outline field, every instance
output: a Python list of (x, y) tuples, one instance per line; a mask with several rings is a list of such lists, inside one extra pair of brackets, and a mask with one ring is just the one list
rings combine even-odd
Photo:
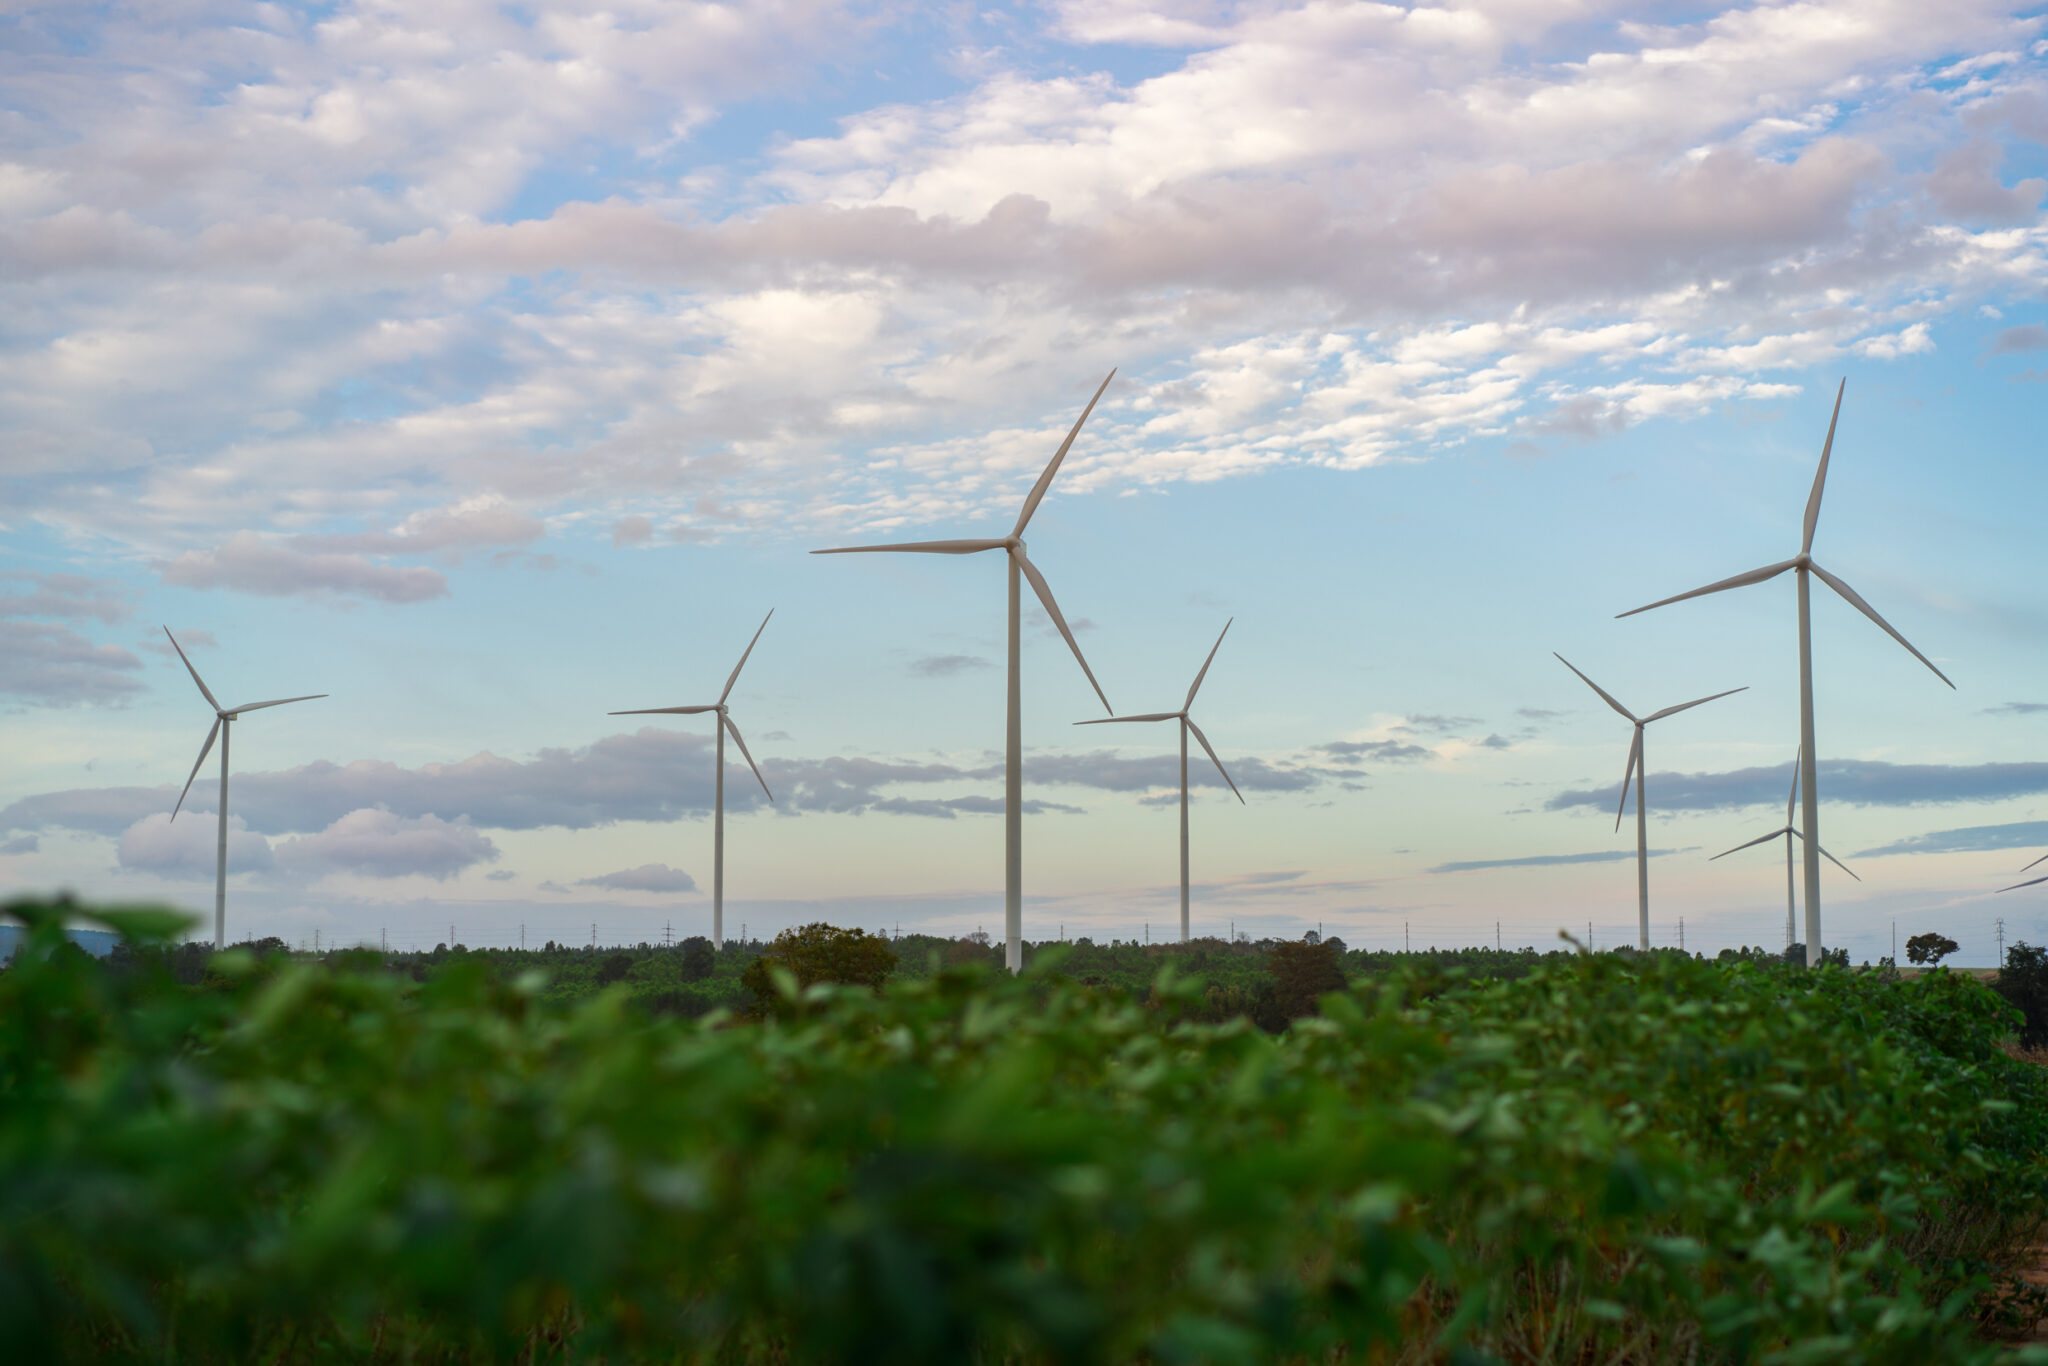
[(684, 981), (608, 955), (453, 952), (389, 961), (151, 947), (178, 928), (159, 912), (99, 912), (137, 946), (102, 963), (62, 945), (53, 908), (17, 904), (32, 943), (0, 977), (0, 1317), (17, 1360), (606, 1362), (2048, 1362), (2026, 1336), (2042, 1305), (2023, 1278), (2048, 1212), (2048, 1074), (2007, 1051), (2022, 1021), (1996, 994), (1951, 973), (1825, 970), (1674, 955), (1484, 955), (1357, 963), (1346, 987), (1294, 1020), (1278, 951), (1041, 950), (1020, 980), (976, 957), (979, 945), (908, 955), (879, 992), (756, 971), (757, 1019), (697, 1003), (743, 953)]

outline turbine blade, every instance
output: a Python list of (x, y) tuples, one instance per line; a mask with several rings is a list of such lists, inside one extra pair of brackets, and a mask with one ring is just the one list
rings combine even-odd
[(1888, 623), (1859, 595), (1845, 582), (1817, 565), (1812, 563), (1811, 570), (1847, 601), (1865, 615), (1911, 653), (1954, 690), (1955, 684), (1925, 656)]
[(772, 616), (774, 608), (769, 613), (746, 648), (728, 679), (719, 701), (722, 705), (726, 701), (751, 652)]
[(1716, 699), (1742, 691), (1748, 690), (1746, 686), (1729, 690), (1664, 709), (1644, 718), (1644, 725)]
[(1846, 381), (1846, 376), (1840, 383), (1823, 450), (1804, 516), (1802, 547), (1801, 555), (1809, 555), (1814, 537), (1830, 460), (1832, 445)]
[(1182, 712), (1163, 713), (1117, 716), (1080, 721), (1072, 724), (1084, 725), (1137, 722), (1154, 722), (1181, 718)]
[(1789, 560), (1743, 573), (1703, 587), (1673, 596), (1617, 615), (1619, 619), (1692, 598), (1765, 581), (1795, 567), (1796, 560)]
[(692, 715), (717, 711), (718, 704), (699, 705), (627, 710), (608, 713), (608, 715), (667, 714)]
[(242, 705), (234, 708), (227, 709), (231, 715), (306, 700), (314, 700), (330, 696), (325, 694), (319, 694), (266, 701)]
[(899, 552), (945, 554), (967, 554), (1005, 547), (1006, 542), (1002, 540), (977, 539), (973, 540), (949, 540), (853, 546), (816, 550), (809, 553), (820, 554)]
[(1837, 859), (1822, 846), (1819, 852), (1831, 862), (1854, 879), (1860, 882), (1861, 878)]
[(1578, 676), (1618, 713), (1633, 723), (1638, 720), (1625, 707), (1559, 654), (1553, 653), (1569, 669)]
[(1234, 782), (1224, 768), (1214, 750), (1199, 727), (1191, 718), (1183, 716), (1183, 721), (1215, 765), (1218, 771), (1242, 804), (1246, 804), (1241, 793), (1235, 787)]
[(2004, 892), (2041, 884), (2048, 881), (2048, 877), (2042, 877), (2018, 884), (2005, 888), (1999, 889), (2000, 893)]
[(1788, 826), (1744, 843), (1722, 853), (1712, 856), (1709, 861), (1715, 860), (1750, 847), (1769, 842), (1793, 832)]
[(1803, 757), (1803, 744), (1796, 749), (1791, 788), (1788, 796), (1787, 823), (1788, 830), (1793, 822), (1801, 770), (1801, 761)]
[(2020, 871), (2028, 871), (2043, 861), (2048, 859), (2048, 854), (2044, 854), (2026, 866)]
[(1643, 731), (1640, 723), (1635, 730), (1630, 749), (1618, 806), (1615, 829), (1619, 830), (1621, 820), (1626, 808), (1629, 794), (1629, 784), (1634, 775), (1636, 765), (1641, 755), (1643, 744)]
[(758, 768), (755, 764), (739, 730), (729, 715), (721, 715), (721, 721), (732, 737), (772, 804), (774, 798)]
[(1044, 578), (1019, 548), (1012, 551), (1022, 572), (1029, 581), (1039, 599), (1073, 653), (1106, 710), (1113, 714), (1113, 710), (1095, 679), (1076, 640), (1058, 607)]
[(1228, 620), (1190, 688), (1184, 701), (1183, 709), (1189, 709), (1223, 640), (1234, 621), (1234, 617)]
[(1029, 493), (1011, 535), (1021, 537), (1083, 425), (1116, 372), (1114, 367), (1105, 378)]
[(199, 769), (204, 763), (209, 754), (224, 721), (217, 715), (200, 752), (172, 814), (173, 821), (180, 810)]
[(162, 628), (205, 699), (218, 713), (222, 710), (219, 704), (190, 662), (166, 626)]

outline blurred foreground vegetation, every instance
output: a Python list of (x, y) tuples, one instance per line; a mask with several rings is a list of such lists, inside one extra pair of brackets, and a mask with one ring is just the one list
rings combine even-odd
[[(169, 943), (184, 923), (161, 911), (95, 912), (131, 945), (102, 963), (62, 942), (63, 910), (17, 903), (30, 942), (0, 976), (0, 1330), (14, 1360), (232, 1362), (1898, 1362), (2048, 1361), (1992, 1339), (2030, 1328), (2042, 1305), (2023, 1282), (2048, 1212), (2048, 1073), (2006, 1052), (2021, 1015), (1971, 979), (1662, 955), (1476, 955), (1471, 965), (1365, 965), (1337, 952), (1042, 950), (1020, 980), (943, 941), (920, 961), (909, 940), (851, 946), (880, 988), (800, 983), (799, 956), (733, 949), (672, 979), (602, 954), (393, 956), (190, 953)], [(1282, 993), (1331, 968), (1355, 979), (1276, 1034), (1227, 1006), (1230, 991)], [(738, 979), (752, 967), (773, 1001), (757, 1018), (646, 1006), (648, 998), (733, 978), (715, 1005), (756, 1003)]]

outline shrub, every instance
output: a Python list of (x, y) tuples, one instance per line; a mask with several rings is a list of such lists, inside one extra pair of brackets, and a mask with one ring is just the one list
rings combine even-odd
[[(2048, 1108), (2039, 1073), (1999, 1051), (2016, 1012), (1969, 979), (1707, 964), (1676, 955), (1559, 955), (1506, 982), (1399, 973), (1324, 1000), (1324, 1013), (1271, 1038), (1241, 1022), (1192, 1024), (1164, 1007), (1207, 990), (1162, 971), (1151, 1003), (1026, 975), (950, 972), (876, 991), (826, 988), (791, 1018), (709, 1026), (642, 1017), (616, 992), (549, 1010), (535, 974), (505, 983), (472, 956), (425, 982), (298, 962), (261, 977), (250, 954), (215, 955), (222, 992), (58, 953), (58, 917), (21, 905), (31, 945), (0, 978), (0, 1313), (12, 1359), (41, 1362), (725, 1362), (1520, 1362), (1991, 1363), (2017, 1358), (1975, 1336), (1971, 1310), (2032, 1241), (2042, 1210)], [(107, 913), (141, 945), (171, 921)]]
[(742, 974), (742, 983), (754, 994), (757, 1011), (778, 1010), (782, 997), (774, 979), (777, 968), (788, 973), (800, 989), (821, 983), (864, 986), (878, 990), (896, 964), (896, 957), (884, 940), (859, 929), (842, 929), (822, 922), (783, 931)]

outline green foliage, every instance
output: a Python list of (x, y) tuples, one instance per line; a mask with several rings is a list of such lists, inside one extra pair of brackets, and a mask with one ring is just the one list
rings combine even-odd
[(1956, 941), (1937, 932), (1929, 932), (1910, 937), (1907, 942), (1907, 953), (1909, 962), (1917, 964), (1936, 965), (1945, 957), (1958, 951), (1959, 946)]
[(804, 1011), (752, 1023), (652, 1018), (622, 988), (556, 1007), (539, 973), (504, 980), (484, 952), (453, 956), (429, 978), (236, 952), (210, 960), (219, 989), (182, 984), (144, 939), (120, 970), (61, 951), (59, 917), (29, 904), (30, 945), (0, 979), (0, 1309), (13, 1359), (38, 1361), (1173, 1362), (1957, 1362), (2017, 1359), (1975, 1331), (2007, 1260), (2039, 1231), (2048, 1109), (2040, 1072), (2000, 1051), (2017, 1013), (1969, 979), (1709, 963), (1674, 954), (1532, 956), (1516, 976), (1484, 981), (1459, 968), (1371, 973), (1281, 1034), (1201, 1019), (1209, 990), (1168, 954), (1146, 994), (1083, 984), (1054, 952), (1018, 981), (978, 964), (900, 976), (884, 990), (816, 986)]
[(879, 989), (898, 961), (886, 940), (859, 929), (843, 929), (819, 922), (780, 932), (771, 945), (742, 974), (742, 983), (754, 994), (756, 1011), (767, 1012), (784, 1008), (800, 991), (822, 983)]
[(1268, 969), (1274, 978), (1276, 1003), (1285, 1020), (1294, 1020), (1315, 1013), (1319, 997), (1345, 989), (1346, 979), (1341, 967), (1342, 942), (1287, 942), (1275, 945), (1268, 958)]

